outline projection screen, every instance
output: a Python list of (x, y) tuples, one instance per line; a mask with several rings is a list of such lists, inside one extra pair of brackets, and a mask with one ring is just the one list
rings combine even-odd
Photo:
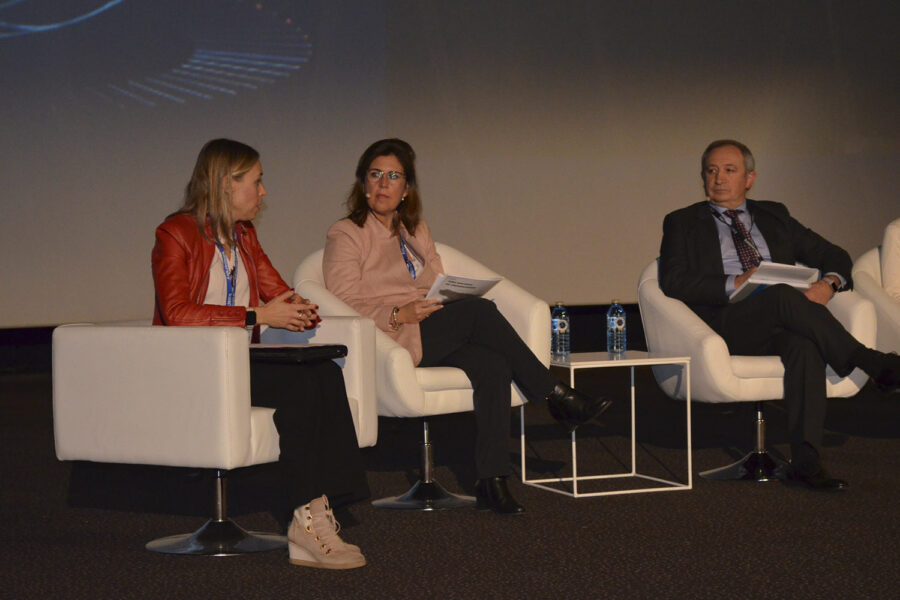
[(287, 281), (302, 258), (323, 245), (326, 228), (342, 216), (356, 161), (367, 144), (386, 136), (404, 137), (417, 151), (425, 217), (438, 240), (459, 248), (547, 301), (587, 304), (636, 301), (637, 276), (657, 254), (664, 214), (701, 198), (698, 157), (709, 140), (726, 137), (743, 140), (756, 154), (758, 177), (750, 197), (783, 201), (801, 221), (856, 255), (879, 243), (884, 225), (898, 215), (898, 20), (888, 2), (659, 2), (415, 1), (67, 0), (0, 0), (0, 97), (3, 234), (0, 238), (1, 328), (53, 325), (67, 322), (149, 318), (154, 301), (149, 259), (155, 225), (178, 207), (198, 150), (207, 139), (232, 136), (260, 150), (269, 196), (257, 223), (264, 248)]

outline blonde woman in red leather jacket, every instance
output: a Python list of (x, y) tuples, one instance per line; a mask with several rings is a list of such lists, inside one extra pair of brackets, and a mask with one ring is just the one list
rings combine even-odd
[[(155, 245), (152, 256), (156, 301), (153, 324), (160, 325), (205, 326), (245, 326), (248, 307), (203, 304), (209, 283), (209, 268), (218, 250), (213, 242), (210, 223), (205, 221), (203, 234), (193, 215), (176, 212), (157, 228)], [(268, 302), (287, 293), (299, 303), (299, 298), (283, 280), (274, 268), (261, 247), (252, 223), (239, 221), (234, 228), (234, 238), (248, 277), (250, 294), (249, 306), (259, 307), (260, 301)], [(283, 328), (295, 330), (306, 329), (312, 323), (301, 320), (302, 315), (295, 306), (292, 312), (286, 312), (288, 319), (296, 319)], [(257, 325), (263, 324), (257, 313)]]
[[(258, 213), (266, 194), (258, 151), (243, 143), (220, 138), (207, 143), (200, 152), (180, 210), (168, 217), (158, 228), (151, 259), (156, 298), (153, 324), (177, 326), (244, 326), (255, 342), (262, 326), (298, 331), (315, 327), (319, 320), (315, 305), (295, 294), (279, 275), (260, 246), (252, 220)], [(251, 364), (251, 400), (254, 405), (276, 408), (274, 419), (280, 441), (279, 465), (284, 496), (276, 502), (275, 515), (288, 529), (290, 563), (333, 570), (363, 567), (366, 561), (358, 547), (343, 543), (327, 495), (339, 505), (368, 496), (368, 488), (340, 368), (331, 360), (299, 364)]]

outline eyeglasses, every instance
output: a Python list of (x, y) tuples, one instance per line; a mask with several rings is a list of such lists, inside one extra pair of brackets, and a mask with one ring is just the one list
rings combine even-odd
[(372, 182), (379, 182), (385, 174), (389, 182), (396, 182), (405, 177), (404, 173), (397, 171), (388, 171), (386, 172), (379, 169), (370, 169), (367, 173), (368, 180)]

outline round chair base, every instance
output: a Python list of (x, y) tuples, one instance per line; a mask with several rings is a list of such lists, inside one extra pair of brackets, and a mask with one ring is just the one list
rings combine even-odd
[(713, 480), (754, 480), (758, 482), (764, 482), (777, 480), (776, 470), (787, 463), (764, 452), (751, 452), (733, 464), (699, 473), (702, 478)]
[(475, 498), (471, 496), (451, 494), (438, 481), (424, 482), (419, 479), (407, 493), (401, 496), (384, 498), (372, 502), (373, 506), (380, 508), (401, 509), (427, 511), (474, 507), (476, 503)]
[(231, 520), (209, 520), (195, 533), (170, 536), (154, 540), (146, 544), (146, 549), (154, 552), (187, 555), (226, 556), (287, 548), (286, 536), (261, 532), (246, 531)]

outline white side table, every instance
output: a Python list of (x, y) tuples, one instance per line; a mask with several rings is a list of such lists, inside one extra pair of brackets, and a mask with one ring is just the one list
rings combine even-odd
[[(630, 367), (631, 375), (631, 472), (596, 475), (580, 475), (578, 471), (576, 432), (571, 432), (571, 445), (572, 477), (540, 479), (528, 479), (526, 465), (526, 442), (524, 405), (520, 409), (521, 467), (523, 483), (573, 497), (614, 495), (623, 494), (692, 489), (690, 356), (662, 356), (639, 351), (627, 351), (627, 353), (616, 356), (607, 352), (579, 353), (572, 354), (568, 362), (552, 362), (550, 365), (568, 369), (570, 374), (570, 386), (574, 387), (575, 371), (579, 369), (592, 368)], [(686, 424), (687, 483), (665, 479), (639, 473), (637, 465), (635, 390), (634, 367), (639, 366), (661, 365), (663, 364), (682, 365), (685, 380), (686, 398), (685, 402)], [(584, 493), (578, 490), (578, 483), (589, 479), (639, 478), (662, 484), (661, 486)], [(572, 487), (572, 492), (547, 485), (548, 483), (569, 483)]]

